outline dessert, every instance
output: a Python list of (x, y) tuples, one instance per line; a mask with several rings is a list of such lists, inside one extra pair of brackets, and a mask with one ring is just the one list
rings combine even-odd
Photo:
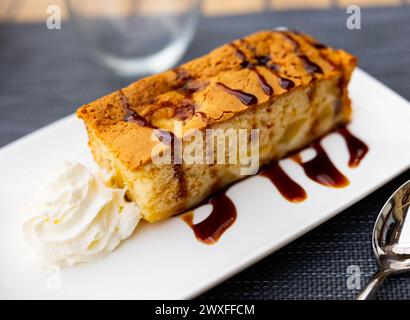
[(27, 243), (40, 260), (46, 265), (70, 266), (78, 262), (90, 261), (106, 255), (116, 248), (120, 242), (131, 235), (140, 219), (140, 213), (135, 204), (128, 202), (124, 199), (125, 190), (109, 188), (103, 178), (96, 175), (83, 165), (66, 162), (53, 173), (45, 184), (41, 186), (26, 204), (24, 210), (23, 234)]
[[(203, 137), (202, 141), (209, 141), (207, 133), (210, 129), (237, 132), (247, 130), (245, 154), (252, 150), (252, 129), (258, 129), (258, 165), (265, 165), (307, 145), (319, 137), (350, 120), (351, 109), (347, 86), (357, 59), (345, 51), (327, 47), (309, 36), (295, 31), (285, 30), (269, 30), (256, 33), (217, 48), (207, 55), (165, 72), (142, 79), (124, 88), (79, 108), (76, 115), (84, 120), (89, 136), (89, 144), (95, 159), (102, 168), (112, 171), (118, 184), (127, 187), (128, 195), (138, 206), (144, 219), (151, 223), (185, 211), (199, 203), (213, 192), (244, 177), (241, 170), (243, 164), (230, 160), (229, 148), (223, 155), (225, 162), (205, 161), (201, 163), (193, 163), (181, 160), (179, 155), (192, 148), (192, 131)], [(157, 163), (152, 156), (169, 152), (172, 163)], [(209, 152), (218, 154), (217, 143), (203, 150), (202, 158), (208, 159)]]

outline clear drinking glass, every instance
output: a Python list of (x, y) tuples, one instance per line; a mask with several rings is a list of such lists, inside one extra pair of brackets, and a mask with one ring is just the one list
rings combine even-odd
[(99, 60), (106, 66), (122, 76), (132, 76), (160, 72), (173, 66), (182, 56), (186, 50), (195, 32), (199, 15), (199, 0), (67, 0), (68, 7), (72, 18), (78, 26), (81, 34), (84, 38), (86, 43), (94, 52)]

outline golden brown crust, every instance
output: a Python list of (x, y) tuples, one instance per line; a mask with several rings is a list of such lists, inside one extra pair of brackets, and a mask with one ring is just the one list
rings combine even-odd
[[(151, 160), (151, 150), (155, 143), (151, 141), (151, 134), (154, 127), (173, 131), (174, 120), (181, 121), (184, 130), (192, 129), (203, 129), (215, 123), (225, 121), (251, 108), (273, 102), (275, 98), (299, 87), (311, 85), (314, 80), (336, 77), (341, 78), (340, 85), (342, 92), (341, 109), (347, 115), (351, 110), (346, 88), (352, 71), (356, 64), (356, 58), (344, 51), (325, 47), (309, 36), (292, 31), (281, 31), (271, 30), (259, 32), (220, 47), (202, 57), (189, 62), (175, 69), (142, 79), (120, 90), (81, 107), (76, 114), (85, 121), (87, 128), (100, 138), (116, 157), (132, 170)], [(244, 94), (234, 94), (235, 90)]]

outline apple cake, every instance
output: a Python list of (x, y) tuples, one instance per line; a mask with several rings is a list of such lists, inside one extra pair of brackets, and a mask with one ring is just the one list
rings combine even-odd
[[(263, 166), (309, 144), (314, 140), (350, 120), (351, 114), (351, 105), (348, 95), (347, 86), (356, 63), (356, 58), (347, 52), (323, 45), (310, 36), (291, 30), (267, 30), (253, 34), (224, 45), (203, 56), (171, 70), (142, 79), (126, 87), (79, 108), (77, 114), (85, 123), (89, 137), (89, 145), (99, 166), (112, 172), (117, 183), (127, 187), (128, 195), (139, 207), (145, 220), (154, 222), (185, 211), (198, 204), (214, 192), (233, 182), (245, 177), (241, 172), (242, 164), (237, 161), (207, 161), (197, 164), (175, 158), (175, 140), (183, 151), (190, 147), (195, 139), (184, 139), (193, 131), (207, 139), (206, 133), (211, 130), (247, 130), (246, 143), (250, 145), (252, 129), (258, 129), (258, 165)], [(160, 146), (159, 156), (170, 150), (172, 162), (168, 163), (153, 162), (153, 150)], [(228, 159), (230, 147), (224, 155)], [(219, 144), (212, 145), (207, 152)]]

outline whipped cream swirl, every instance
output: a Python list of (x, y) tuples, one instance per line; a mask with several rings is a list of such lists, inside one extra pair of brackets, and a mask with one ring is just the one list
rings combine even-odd
[(45, 185), (39, 188), (32, 198), (24, 206), (23, 234), (26, 241), (41, 260), (47, 265), (55, 264), (61, 266), (68, 266), (80, 262), (90, 261), (105, 255), (115, 249), (121, 241), (129, 237), (133, 232), (141, 217), (139, 210), (134, 204), (126, 201), (124, 197), (125, 190), (108, 187), (100, 176), (94, 174), (86, 167), (80, 164), (72, 164), (67, 162), (56, 171)]

